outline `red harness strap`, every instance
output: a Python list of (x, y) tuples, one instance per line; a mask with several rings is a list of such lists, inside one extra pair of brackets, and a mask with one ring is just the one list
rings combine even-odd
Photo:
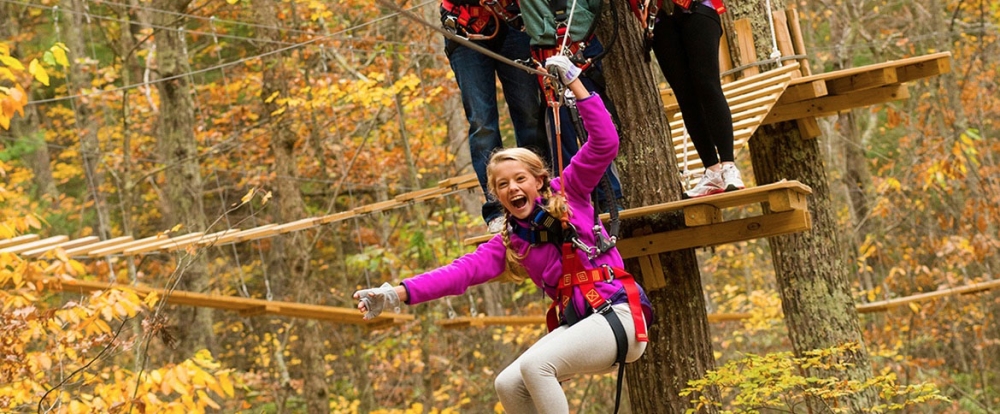
[(456, 22), (464, 28), (470, 33), (475, 34), (481, 33), (484, 28), (490, 21), (493, 16), (493, 14), (482, 6), (472, 5), (456, 5), (449, 0), (442, 0), (441, 5), (447, 11), (457, 16)]
[(609, 283), (614, 280), (619, 280), (624, 286), (635, 328), (637, 342), (648, 342), (648, 336), (641, 306), (638, 288), (633, 277), (623, 269), (617, 268), (612, 269), (605, 266), (589, 269), (584, 268), (583, 264), (577, 255), (575, 249), (571, 243), (564, 243), (562, 247), (563, 274), (559, 281), (557, 288), (557, 297), (550, 306), (547, 315), (547, 325), (550, 331), (559, 326), (557, 311), (563, 313), (568, 306), (572, 306), (571, 300), (574, 286), (579, 287), (584, 298), (595, 311), (611, 305), (600, 293), (596, 288), (596, 283)]

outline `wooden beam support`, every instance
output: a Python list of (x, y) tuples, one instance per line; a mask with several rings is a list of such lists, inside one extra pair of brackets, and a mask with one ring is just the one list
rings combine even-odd
[(689, 227), (693, 227), (707, 225), (722, 222), (722, 213), (720, 209), (712, 205), (704, 204), (700, 204), (687, 207), (683, 209), (685, 224)]
[(644, 256), (689, 248), (699, 248), (809, 230), (811, 226), (811, 218), (807, 210), (794, 210), (780, 213), (769, 214), (702, 226), (664, 232), (642, 237), (619, 240), (617, 246), (623, 258)]
[(819, 98), (774, 107), (763, 122), (764, 125), (806, 118), (830, 115), (846, 110), (859, 107), (872, 105), (909, 98), (909, 92), (906, 84), (895, 84), (876, 88), (863, 90), (843, 95), (831, 95)]
[(975, 293), (1000, 287), (1000, 280), (987, 281), (989, 282), (975, 283), (961, 287), (941, 289), (934, 291), (881, 301), (858, 305), (857, 308), (860, 313), (881, 312), (894, 308), (912, 303), (921, 302), (942, 297), (963, 294), (968, 294)]
[(858, 73), (834, 79), (827, 80), (826, 85), (828, 91), (830, 95), (841, 95), (851, 93), (862, 90), (876, 88), (899, 83), (897, 76), (895, 67), (882, 67), (868, 70)]
[(39, 281), (57, 290), (86, 294), (96, 291), (112, 289), (133, 290), (142, 298), (154, 292), (164, 301), (169, 304), (206, 307), (241, 312), (245, 312), (249, 315), (268, 315), (323, 320), (336, 323), (369, 326), (383, 325), (387, 321), (392, 324), (414, 320), (414, 315), (408, 314), (385, 313), (370, 321), (364, 321), (356, 308), (345, 308), (258, 299), (206, 294), (182, 291), (171, 291), (143, 286), (133, 286), (103, 282), (72, 279), (46, 278)]

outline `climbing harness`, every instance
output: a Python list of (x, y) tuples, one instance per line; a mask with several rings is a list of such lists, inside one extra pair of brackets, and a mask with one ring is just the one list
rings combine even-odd
[[(617, 346), (616, 363), (618, 367), (617, 386), (614, 412), (618, 413), (628, 344), (624, 327), (612, 307), (616, 298), (604, 298), (596, 287), (598, 283), (611, 283), (617, 280), (623, 285), (635, 329), (636, 341), (641, 342), (648, 342), (648, 336), (640, 300), (640, 291), (633, 277), (623, 269), (603, 265), (590, 269), (585, 268), (581, 259), (575, 252), (573, 243), (562, 243), (562, 257), (563, 273), (558, 283), (556, 296), (547, 313), (546, 318), (548, 329), (553, 330), (561, 324), (559, 314), (565, 323), (571, 326), (592, 313), (598, 313), (607, 320), (614, 334)], [(578, 289), (589, 306), (580, 316), (572, 299), (575, 288)]]
[[(455, 4), (449, 0), (442, 0), (441, 5), (442, 12), (441, 17), (442, 27), (451, 33), (469, 40), (492, 40), (500, 31), (499, 19), (493, 10), (479, 5)], [(489, 27), (493, 29), (488, 33), (483, 32)]]

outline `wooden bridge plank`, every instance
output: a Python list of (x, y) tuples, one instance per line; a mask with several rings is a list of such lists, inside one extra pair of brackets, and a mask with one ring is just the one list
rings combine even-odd
[(36, 240), (21, 244), (11, 246), (0, 249), (0, 253), (11, 253), (18, 254), (23, 252), (40, 248), (45, 248), (59, 244), (68, 240), (68, 236), (60, 235), (38, 240)]
[(43, 254), (59, 248), (65, 250), (98, 242), (100, 239), (96, 236), (89, 236), (78, 239), (75, 239), (56, 244), (22, 252), (22, 256), (29, 257), (34, 257), (43, 255)]
[(146, 253), (158, 250), (166, 249), (167, 247), (178, 246), (182, 243), (190, 242), (201, 238), (205, 234), (201, 232), (196, 232), (183, 235), (168, 237), (128, 248), (123, 250), (122, 253), (126, 255), (134, 255)]
[(27, 234), (8, 239), (0, 240), (0, 249), (1, 249), (18, 245), (35, 241), (40, 239), (40, 236), (35, 234)]
[(111, 246), (130, 242), (134, 240), (132, 236), (122, 236), (118, 237), (95, 243), (77, 247), (66, 249), (67, 256), (73, 257), (79, 255), (86, 255), (90, 252), (96, 250)]

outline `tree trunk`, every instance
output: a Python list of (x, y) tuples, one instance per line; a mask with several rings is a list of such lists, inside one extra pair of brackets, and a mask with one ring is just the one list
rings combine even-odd
[[(164, 190), (167, 199), (162, 200), (167, 227), (182, 224), (185, 232), (196, 232), (205, 230), (206, 224), (202, 195), (203, 187), (198, 160), (197, 143), (194, 134), (195, 129), (194, 106), (188, 78), (182, 75), (190, 71), (181, 33), (171, 28), (182, 26), (174, 14), (159, 13), (154, 16), (156, 26), (169, 29), (160, 29), (155, 36), (157, 73), (163, 81), (155, 83), (159, 92), (160, 110), (157, 128), (158, 144), (161, 160), (165, 167)], [(211, 309), (198, 307), (178, 307), (180, 326), (184, 327), (180, 335), (181, 347), (177, 356), (187, 358), (197, 350), (214, 348), (213, 315)], [(178, 272), (179, 282), (176, 289), (206, 294), (210, 286), (204, 258), (200, 256), (183, 257), (177, 262), (182, 271)], [(191, 0), (159, 0), (153, 3), (154, 8), (183, 14)]]
[[(90, 196), (93, 200), (97, 221), (96, 234), (104, 240), (110, 237), (110, 219), (102, 186), (105, 178), (99, 167), (102, 155), (97, 133), (99, 121), (93, 118), (88, 99), (75, 99), (73, 104), (75, 127), (80, 138), (80, 151), (82, 158), (85, 176)], [(93, 70), (85, 70), (79, 58), (88, 55), (84, 40), (84, 31), (86, 15), (83, 0), (63, 0), (63, 7), (73, 12), (64, 14), (72, 16), (66, 30), (65, 42), (69, 50), (70, 60), (70, 69), (67, 77), (72, 95), (92, 86), (91, 80), (87, 73), (93, 73)]]
[[(810, 231), (770, 238), (773, 264), (780, 292), (785, 320), (795, 354), (801, 357), (805, 351), (828, 348), (852, 342), (862, 345), (858, 351), (845, 356), (851, 367), (847, 372), (832, 372), (815, 368), (808, 370), (808, 375), (822, 377), (838, 376), (846, 380), (863, 382), (872, 377), (872, 370), (851, 292), (849, 269), (839, 235), (843, 230), (838, 225), (825, 168), (817, 139), (803, 139), (795, 122), (785, 122), (761, 127), (750, 140), (751, 153), (756, 184), (761, 185), (785, 179), (797, 180), (811, 187), (813, 192), (808, 201), (813, 227)], [(754, 28), (759, 60), (763, 60), (769, 47), (762, 48), (762, 42), (769, 45), (770, 35), (768, 21), (770, 15), (763, 1), (741, 3), (742, 7), (729, 7), (733, 19), (749, 18)], [(853, 412), (860, 412), (872, 406), (878, 398), (873, 391), (842, 398), (832, 404), (816, 398), (806, 399), (812, 413), (829, 413), (832, 405), (849, 408)], [(783, 9), (784, 1), (776, 0), (774, 9)], [(736, 44), (734, 33), (727, 33), (730, 44)]]
[[(288, 109), (282, 100), (290, 97), (290, 85), (294, 80), (290, 73), (282, 69), (297, 65), (281, 54), (275, 54), (264, 58), (263, 89), (260, 97), (265, 100), (262, 122), (271, 131), (270, 149), (274, 159), (274, 171), (272, 216), (275, 223), (288, 222), (307, 217), (305, 203), (300, 192), (298, 177), (296, 149), (299, 139), (296, 133), (288, 127), (288, 119), (294, 112), (286, 111), (274, 116), (270, 115), (281, 109)], [(313, 273), (310, 263), (312, 247), (307, 233), (299, 232), (274, 238), (268, 255), (271, 274), (281, 285), (289, 288), (287, 294), (293, 297), (292, 301), (313, 304), (320, 303), (325, 287), (321, 275)], [(329, 412), (329, 398), (325, 374), (325, 362), (323, 358), (324, 324), (309, 320), (295, 323), (302, 328), (300, 353), (303, 382), (302, 396), (306, 405), (306, 411), (312, 413)], [(273, 28), (282, 26), (276, 17), (277, 11), (274, 1), (255, 1), (256, 21), (262, 25), (258, 36), (274, 42), (265, 43), (261, 52), (266, 53), (273, 51), (283, 38)]]
[[(673, 150), (667, 139), (669, 128), (636, 21), (625, 2), (611, 2), (617, 13), (606, 13), (597, 32), (610, 50), (603, 62), (608, 79), (608, 98), (614, 101), (620, 120), (621, 144), (617, 165), (621, 174), (626, 207), (637, 207), (680, 199), (681, 188)], [(698, 379), (715, 367), (703, 293), (696, 256), (693, 249), (660, 254), (659, 258), (666, 280), (665, 287), (647, 284), (635, 260), (625, 264), (647, 291), (656, 313), (657, 323), (649, 328), (650, 342), (644, 357), (626, 369), (632, 410), (637, 413), (682, 413), (695, 407), (688, 398), (677, 395), (691, 380)], [(622, 237), (676, 229), (683, 227), (682, 216), (672, 214), (647, 217), (622, 224)], [(611, 33), (616, 24), (618, 32), (616, 41)], [(716, 412), (713, 407), (700, 412)]]

